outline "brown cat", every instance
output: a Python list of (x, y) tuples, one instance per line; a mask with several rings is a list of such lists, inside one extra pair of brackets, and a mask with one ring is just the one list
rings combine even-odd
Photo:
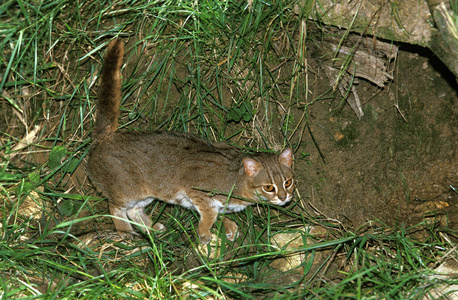
[[(152, 220), (144, 213), (144, 208), (156, 199), (196, 210), (200, 216), (198, 232), (201, 243), (207, 244), (211, 238), (210, 230), (217, 218), (218, 213), (238, 212), (255, 202), (267, 201), (277, 205), (283, 205), (291, 200), (295, 185), (293, 177), (293, 158), (292, 151), (289, 147), (279, 154), (268, 154), (264, 153), (248, 156), (235, 148), (223, 143), (212, 143), (189, 134), (176, 132), (130, 133), (117, 131), (121, 91), (121, 70), (124, 51), (123, 41), (115, 40), (108, 45), (101, 75), (99, 99), (92, 143), (88, 160), (88, 169), (91, 180), (100, 191), (108, 198), (110, 210), (118, 233), (122, 237), (128, 237), (135, 233), (129, 221), (157, 230), (165, 230), (164, 226), (158, 222), (152, 227)], [(237, 225), (232, 221), (224, 217), (223, 222), (227, 238), (232, 241), (237, 237)], [(209, 190), (222, 192), (216, 195), (207, 193)], [(251, 199), (250, 203), (240, 198)]]

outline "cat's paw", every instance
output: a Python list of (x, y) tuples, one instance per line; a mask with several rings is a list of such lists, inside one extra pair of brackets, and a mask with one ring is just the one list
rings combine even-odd
[(233, 242), (239, 235), (239, 233), (237, 224), (233, 221), (227, 218), (223, 218), (223, 222), (225, 230), (226, 237), (228, 240)]
[(199, 234), (199, 239), (202, 245), (203, 244), (208, 244), (211, 240), (212, 236), (210, 232), (209, 231), (207, 235), (207, 233), (205, 234)]
[(239, 238), (239, 232), (237, 229), (236, 231), (228, 233), (226, 233), (226, 237), (229, 241), (233, 242), (238, 236)]

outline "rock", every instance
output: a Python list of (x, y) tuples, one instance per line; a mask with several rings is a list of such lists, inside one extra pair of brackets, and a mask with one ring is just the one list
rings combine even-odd
[[(313, 237), (322, 237), (327, 232), (324, 228), (317, 226), (308, 226), (295, 229), (294, 231), (276, 234), (272, 238), (272, 246), (280, 250), (306, 249), (306, 245), (311, 245), (317, 243)], [(292, 250), (292, 253), (273, 261), (270, 265), (273, 269), (283, 272), (292, 271), (300, 273), (304, 271), (302, 266), (309, 255), (304, 251), (299, 251), (295, 253)], [(322, 261), (323, 255), (325, 255), (327, 251), (316, 251), (312, 269), (316, 268)]]
[[(449, 259), (444, 262), (438, 267), (434, 271), (438, 273), (430, 276), (430, 281), (443, 281), (452, 280), (458, 276), (458, 262), (452, 259)], [(445, 299), (458, 299), (458, 284), (449, 284), (445, 283), (437, 286), (429, 291), (427, 295), (422, 300)]]

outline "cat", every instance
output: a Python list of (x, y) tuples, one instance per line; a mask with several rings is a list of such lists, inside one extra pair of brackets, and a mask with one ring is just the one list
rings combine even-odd
[[(121, 69), (124, 53), (124, 43), (118, 39), (111, 41), (106, 51), (102, 68), (95, 123), (92, 135), (92, 142), (88, 156), (88, 174), (93, 184), (109, 200), (109, 208), (117, 231), (121, 238), (129, 238), (136, 234), (131, 223), (138, 224), (142, 228), (164, 231), (164, 225), (157, 223), (153, 225), (151, 220), (144, 212), (145, 207), (156, 199), (197, 211), (200, 216), (198, 227), (198, 235), (201, 243), (206, 245), (211, 239), (210, 229), (215, 222), (219, 213), (229, 213), (241, 211), (249, 205), (263, 201), (282, 206), (289, 202), (292, 198), (295, 187), (292, 148), (287, 148), (279, 154), (268, 153), (246, 154), (236, 148), (222, 142), (213, 143), (190, 134), (177, 132), (152, 132), (146, 133), (117, 131), (121, 92)], [(227, 240), (234, 241), (238, 234), (238, 228), (235, 222), (223, 216), (223, 223)]]

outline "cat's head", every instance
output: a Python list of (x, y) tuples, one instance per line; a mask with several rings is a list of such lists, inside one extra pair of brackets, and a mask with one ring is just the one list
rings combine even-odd
[(281, 206), (289, 202), (292, 198), (295, 186), (293, 167), (293, 156), (291, 148), (287, 148), (279, 154), (262, 154), (258, 156), (250, 157), (245, 157), (243, 160), (243, 164), (246, 182), (246, 189), (245, 194), (249, 194), (251, 199), (260, 199), (264, 201), (268, 201), (273, 204)]

